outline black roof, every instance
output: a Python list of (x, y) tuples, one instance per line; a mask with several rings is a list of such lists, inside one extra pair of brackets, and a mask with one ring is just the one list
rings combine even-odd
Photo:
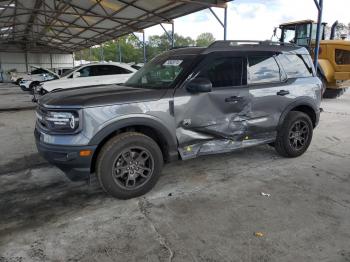
[(203, 53), (208, 53), (216, 51), (232, 51), (243, 52), (247, 51), (254, 52), (273, 52), (295, 54), (309, 54), (306, 48), (301, 46), (296, 45), (291, 43), (287, 43), (267, 41), (259, 41), (243, 40), (233, 41), (230, 40), (226, 41), (216, 41), (209, 46)]
[(266, 41), (262, 41), (240, 40), (239, 41), (233, 40), (229, 40), (225, 41), (216, 41), (206, 48), (200, 47), (188, 47), (176, 48), (168, 51), (174, 55), (181, 55), (192, 54), (196, 55), (203, 54), (208, 54), (213, 52), (224, 51), (249, 52), (273, 52), (291, 54), (309, 54), (308, 50), (304, 47), (293, 44), (278, 42)]

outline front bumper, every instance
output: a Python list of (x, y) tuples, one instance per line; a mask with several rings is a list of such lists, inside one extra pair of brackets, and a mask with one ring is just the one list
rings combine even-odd
[[(70, 180), (75, 181), (85, 180), (88, 179), (91, 172), (91, 166), (93, 154), (98, 146), (68, 146), (47, 144), (43, 142), (40, 138), (40, 133), (36, 128), (34, 132), (37, 147), (38, 151), (43, 158), (63, 171)], [(92, 150), (91, 156), (83, 157), (79, 154), (81, 150)]]
[(19, 84), (22, 89), (30, 90), (28, 89), (30, 89), (30, 85), (31, 81), (25, 80), (21, 80)]

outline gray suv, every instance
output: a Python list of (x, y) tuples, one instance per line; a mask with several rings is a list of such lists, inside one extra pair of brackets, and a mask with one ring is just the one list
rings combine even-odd
[(272, 145), (279, 154), (285, 157), (296, 157), (302, 155), (309, 147), (314, 129), (319, 121), (322, 82), (317, 78), (308, 50), (296, 45), (266, 42), (217, 41), (207, 48), (183, 48), (171, 50), (158, 56), (144, 66), (123, 85), (99, 86), (52, 92), (42, 97), (38, 103), (35, 135), (38, 150), (48, 161), (63, 170), (71, 180), (87, 179), (95, 172), (103, 189), (115, 197), (122, 199), (127, 199), (144, 194), (154, 186), (159, 177), (164, 163), (180, 159), (185, 160), (204, 155), (230, 152), (237, 149), (264, 144)]

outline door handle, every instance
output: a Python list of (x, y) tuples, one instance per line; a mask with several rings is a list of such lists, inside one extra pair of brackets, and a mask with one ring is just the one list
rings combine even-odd
[(244, 97), (236, 96), (230, 96), (232, 97), (225, 98), (225, 102), (237, 102), (242, 100), (243, 98)]
[(282, 96), (284, 96), (290, 94), (290, 92), (286, 90), (281, 90), (277, 92), (277, 95)]

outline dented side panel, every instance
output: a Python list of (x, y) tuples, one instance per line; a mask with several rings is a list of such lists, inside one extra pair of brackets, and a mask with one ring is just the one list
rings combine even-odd
[[(176, 127), (177, 125), (176, 133), (179, 144), (179, 150), (182, 158), (190, 158), (202, 154), (206, 154), (229, 151), (235, 148), (241, 147), (240, 144), (245, 138), (248, 130), (248, 122), (251, 117), (251, 100), (248, 87), (240, 88), (219, 88), (207, 93), (193, 94), (188, 93), (185, 89), (178, 89), (175, 95), (174, 102)], [(242, 100), (234, 101), (230, 101), (230, 97), (240, 97)]]

